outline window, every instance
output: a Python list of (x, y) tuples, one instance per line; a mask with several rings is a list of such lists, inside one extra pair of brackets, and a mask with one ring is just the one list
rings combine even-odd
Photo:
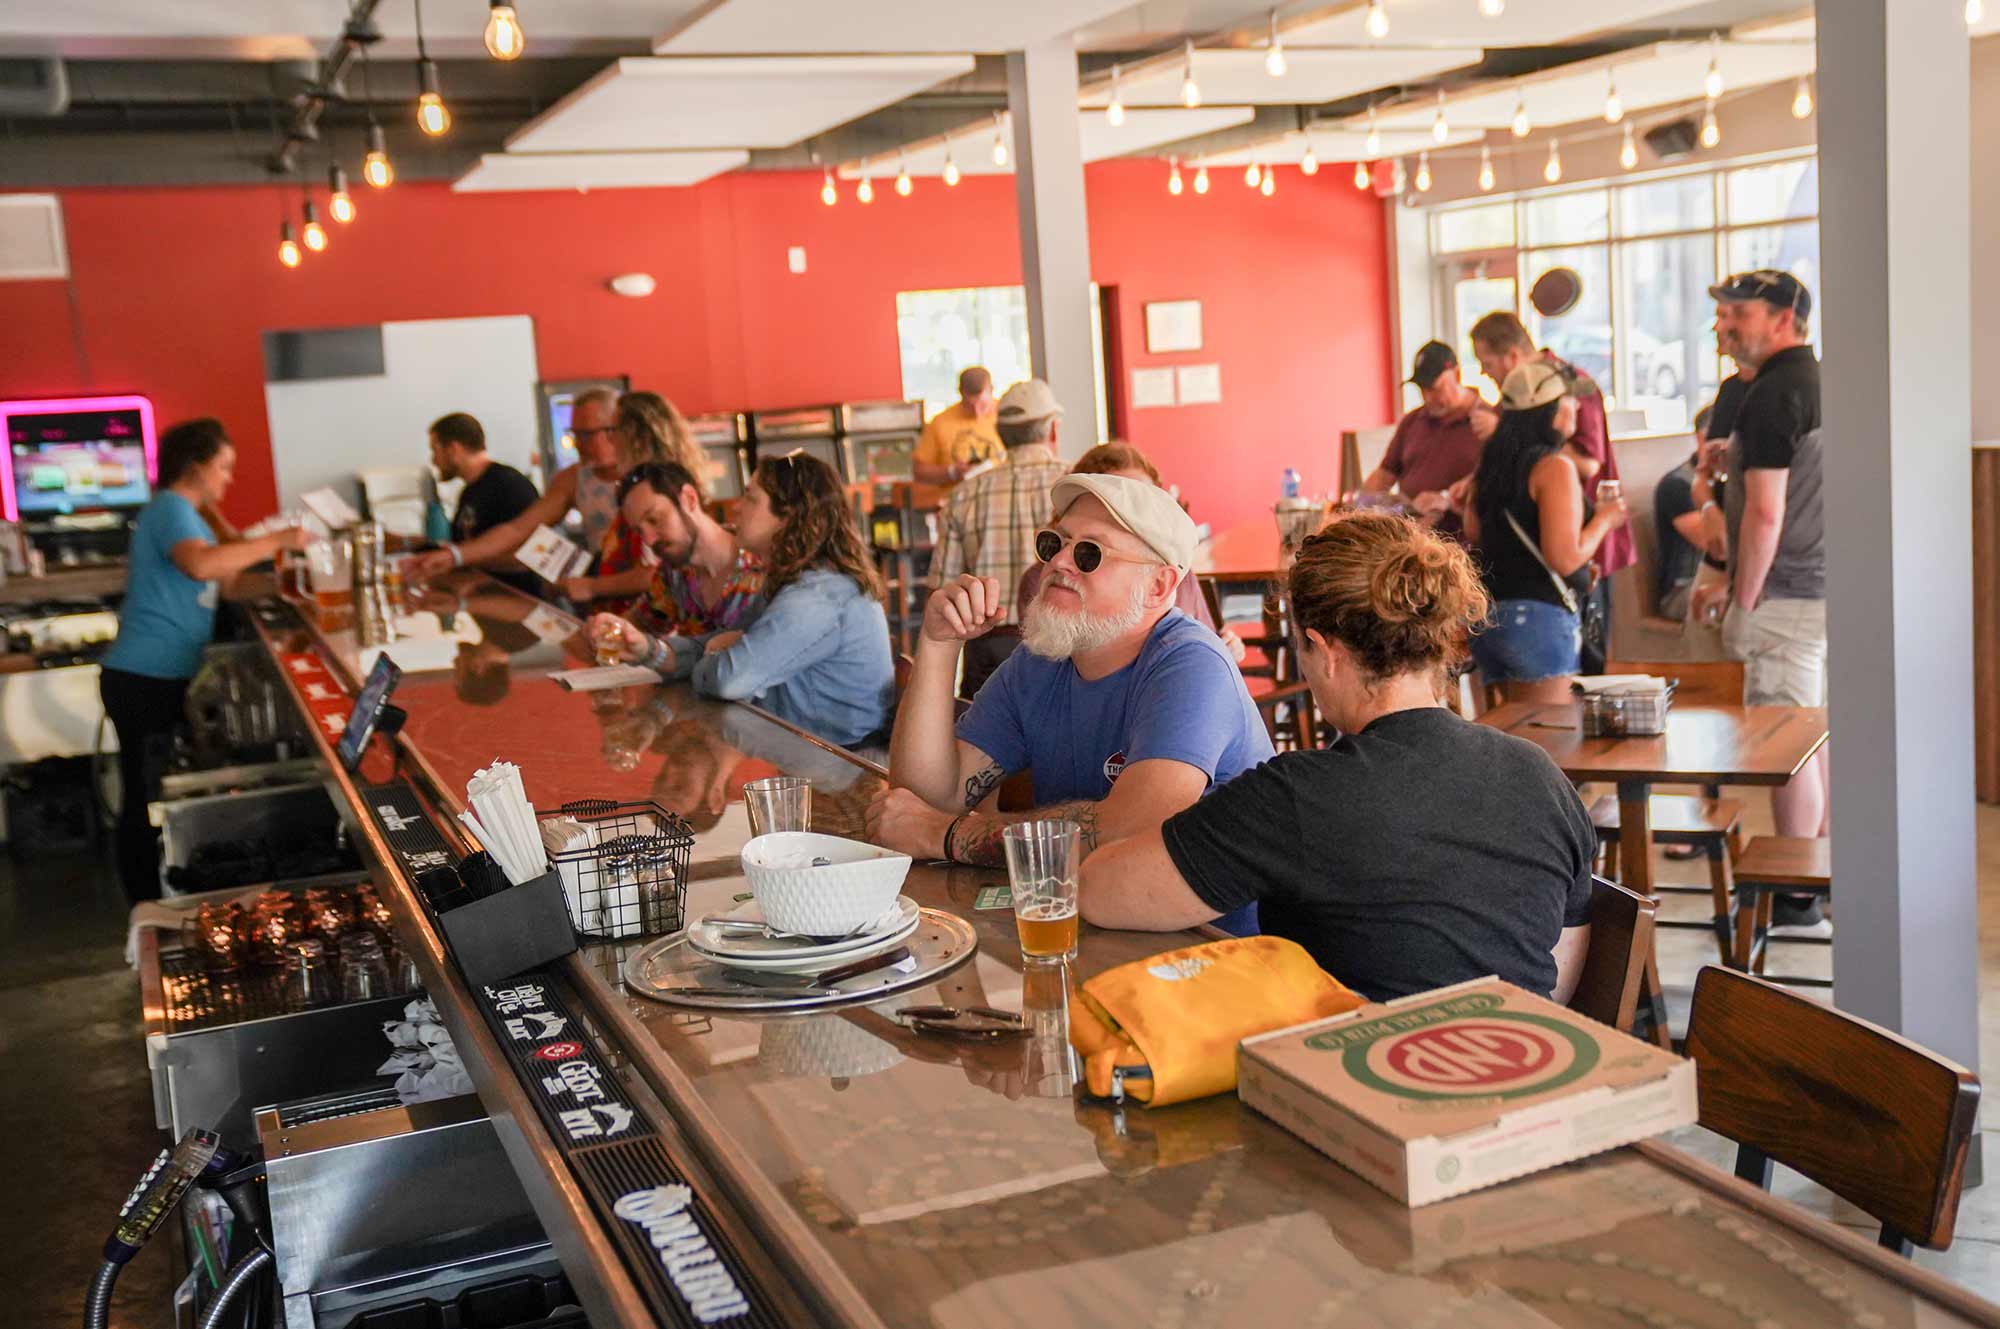
[(957, 378), (963, 368), (978, 365), (989, 369), (998, 390), (1031, 376), (1024, 288), (1018, 286), (900, 292), (896, 300), (904, 399), (924, 401), (928, 415), (958, 399)]
[[(1681, 430), (1730, 368), (1717, 354), (1709, 288), (1722, 274), (1772, 266), (1792, 271), (1816, 299), (1809, 334), (1816, 345), (1821, 328), (1817, 160), (1808, 155), (1524, 192), (1513, 197), (1439, 206), (1430, 213), (1436, 308), (1428, 314), (1440, 338), (1462, 344), (1472, 321), (1497, 308), (1518, 312), (1540, 342), (1597, 379), (1613, 408), (1643, 410), (1650, 430)], [(1558, 266), (1573, 269), (1582, 281), (1576, 306), (1555, 317), (1541, 317), (1528, 303), (1535, 279)]]

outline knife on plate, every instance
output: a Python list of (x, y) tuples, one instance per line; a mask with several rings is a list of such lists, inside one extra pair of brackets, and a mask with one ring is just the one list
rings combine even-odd
[(816, 974), (789, 974), (729, 969), (720, 986), (710, 983), (677, 990), (695, 995), (742, 996), (789, 992), (801, 995), (830, 992), (841, 982), (899, 964), (912, 957), (908, 946), (898, 946), (880, 954)]

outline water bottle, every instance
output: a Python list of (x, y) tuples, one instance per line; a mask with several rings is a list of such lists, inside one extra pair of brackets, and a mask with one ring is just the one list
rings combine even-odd
[(1288, 467), (1284, 470), (1282, 478), (1282, 498), (1293, 499), (1300, 496), (1301, 482), (1301, 476), (1296, 469)]

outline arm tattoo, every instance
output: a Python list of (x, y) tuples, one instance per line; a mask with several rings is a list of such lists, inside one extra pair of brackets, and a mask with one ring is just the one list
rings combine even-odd
[(967, 814), (959, 823), (951, 845), (954, 861), (965, 864), (993, 867), (1005, 867), (1004, 832), (1009, 823), (1032, 820), (1071, 820), (1080, 826), (1080, 850), (1086, 858), (1098, 845), (1098, 803), (1080, 800), (1013, 815)]
[(966, 780), (964, 788), (965, 799), (964, 806), (969, 809), (977, 807), (1004, 779), (1004, 772), (999, 765), (990, 763)]

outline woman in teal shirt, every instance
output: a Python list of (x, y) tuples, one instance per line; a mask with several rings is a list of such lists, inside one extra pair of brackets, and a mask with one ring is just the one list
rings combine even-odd
[(117, 639), (102, 659), (100, 694), (119, 741), (122, 800), (116, 843), (118, 870), (126, 895), (134, 902), (160, 896), (157, 837), (147, 818), (147, 805), (156, 798), (175, 729), (183, 717), (186, 692), (212, 635), (218, 599), (240, 573), (286, 549), (303, 549), (308, 533), (295, 527), (253, 539), (218, 542), (202, 511), (219, 506), (233, 477), (235, 449), (215, 419), (196, 419), (171, 427), (159, 440), (157, 493), (140, 515), (131, 541), (127, 584)]

